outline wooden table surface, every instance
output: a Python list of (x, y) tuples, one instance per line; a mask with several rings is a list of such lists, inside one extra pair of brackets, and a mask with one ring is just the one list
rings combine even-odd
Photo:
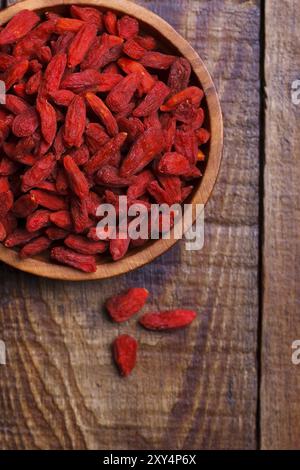
[[(300, 367), (292, 364), (292, 342), (300, 338), (300, 296), (298, 284), (300, 275), (300, 136), (297, 130), (300, 120), (300, 107), (293, 104), (291, 98), (291, 83), (300, 77), (300, 37), (297, 30), (300, 14), (297, 1), (255, 0), (136, 0), (164, 18), (192, 44), (204, 60), (213, 77), (220, 96), (225, 124), (225, 143), (223, 163), (217, 185), (206, 209), (205, 246), (201, 252), (187, 252), (182, 242), (151, 264), (130, 274), (108, 281), (81, 283), (54, 282), (30, 276), (1, 265), (0, 270), (0, 338), (6, 342), (7, 366), (0, 366), (0, 449), (279, 449), (300, 448)], [(146, 286), (152, 292), (148, 308), (196, 307), (200, 318), (193, 327), (175, 334), (152, 334), (136, 328), (135, 322), (120, 326), (110, 323), (102, 308), (105, 298), (123, 288), (138, 285)], [(112, 341), (119, 332), (135, 333), (140, 343), (139, 362), (134, 374), (126, 380), (120, 378), (112, 363), (110, 347)]]

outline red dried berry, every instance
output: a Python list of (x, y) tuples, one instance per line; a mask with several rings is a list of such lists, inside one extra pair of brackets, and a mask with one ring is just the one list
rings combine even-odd
[(140, 311), (144, 306), (149, 295), (149, 293), (146, 289), (142, 288), (132, 288), (122, 293), (112, 297), (107, 300), (105, 305), (112, 319), (117, 322), (122, 322), (127, 320)]
[(141, 325), (147, 329), (152, 330), (170, 330), (184, 327), (192, 323), (197, 315), (195, 311), (189, 310), (177, 309), (173, 310), (161, 312), (149, 313), (142, 316), (139, 321)]
[(45, 251), (49, 248), (51, 244), (51, 240), (45, 236), (41, 236), (26, 244), (21, 250), (19, 254), (21, 258), (26, 258), (34, 256), (39, 254)]
[(67, 248), (61, 247), (56, 247), (51, 250), (51, 259), (61, 264), (67, 265), (87, 273), (91, 273), (96, 272), (97, 268), (96, 264), (95, 257), (90, 255), (85, 255), (77, 253)]
[(137, 351), (138, 347), (137, 341), (132, 337), (128, 335), (121, 335), (114, 340), (113, 347), (113, 351), (114, 359), (116, 363), (121, 374), (126, 377), (131, 373), (136, 364)]

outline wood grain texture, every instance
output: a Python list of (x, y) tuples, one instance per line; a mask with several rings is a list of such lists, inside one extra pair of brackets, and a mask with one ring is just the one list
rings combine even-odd
[(266, 3), (266, 59), (265, 66), (267, 102), (266, 117), (265, 207), (264, 274), (264, 291), (261, 398), (261, 444), (264, 449), (300, 449), (300, 410), (299, 406), (300, 386), (299, 366), (292, 365), (292, 341), (300, 339), (300, 319), (299, 315), (300, 295), (299, 287), (300, 269), (300, 196), (299, 192), (300, 178), (300, 139), (299, 134), (300, 106), (292, 103), (291, 92), (293, 80), (300, 80), (300, 39), (297, 26), (300, 20), (299, 2), (295, 1), (278, 2), (271, 0)]
[[(259, 87), (259, 44), (260, 10), (258, 1), (220, 0), (150, 0), (137, 2), (157, 12), (187, 38), (204, 59), (219, 89), (225, 121), (225, 144), (224, 159), (218, 183), (206, 210), (206, 242), (202, 252), (187, 252), (182, 241), (152, 264), (130, 274), (111, 280), (77, 284), (39, 279), (13, 270), (2, 264), (0, 273), (0, 338), (6, 342), (8, 365), (1, 366), (0, 385), (0, 447), (7, 449), (73, 449), (206, 449), (237, 448), (252, 449), (256, 447), (257, 367), (258, 271)], [(103, 300), (123, 287), (146, 286), (152, 294), (147, 308), (196, 307), (200, 315), (194, 326), (184, 331), (168, 334), (147, 332), (137, 327), (134, 321), (123, 325), (112, 325), (102, 310)], [(129, 380), (120, 379), (111, 360), (110, 345), (116, 335), (122, 332), (136, 335), (140, 343), (138, 366)]]

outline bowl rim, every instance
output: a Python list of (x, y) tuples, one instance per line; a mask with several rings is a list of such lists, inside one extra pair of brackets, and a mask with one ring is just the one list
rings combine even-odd
[[(196, 204), (206, 205), (211, 195), (219, 173), (222, 158), (223, 144), (223, 122), (221, 108), (217, 92), (211, 76), (199, 55), (189, 43), (167, 22), (159, 16), (146, 8), (130, 1), (110, 0), (66, 0), (60, 1), (54, 0), (25, 0), (9, 7), (0, 12), (0, 24), (6, 23), (10, 18), (23, 9), (36, 10), (48, 9), (52, 10), (60, 6), (74, 5), (91, 6), (110, 9), (123, 14), (127, 14), (136, 18), (151, 28), (158, 31), (160, 35), (175, 47), (181, 55), (189, 60), (195, 75), (199, 81), (204, 91), (210, 123), (211, 134), (210, 147), (205, 170), (199, 186), (190, 202), (193, 206), (193, 223), (196, 218)], [(0, 260), (9, 265), (22, 271), (43, 277), (57, 280), (82, 281), (106, 279), (129, 272), (148, 264), (171, 248), (178, 240), (172, 239), (160, 239), (145, 247), (140, 249), (136, 252), (130, 252), (121, 260), (97, 264), (97, 271), (93, 273), (84, 273), (69, 267), (52, 263), (48, 261), (34, 258), (20, 259), (17, 252), (0, 244)]]

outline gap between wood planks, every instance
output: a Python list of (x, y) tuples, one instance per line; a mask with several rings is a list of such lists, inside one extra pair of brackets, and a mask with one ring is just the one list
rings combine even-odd
[(265, 78), (265, 0), (261, 0), (260, 5), (260, 124), (259, 147), (259, 235), (259, 239), (258, 282), (259, 307), (257, 331), (257, 400), (256, 423), (256, 438), (257, 448), (261, 450), (261, 396), (260, 391), (261, 387), (262, 365), (262, 343), (263, 333), (262, 329), (263, 325), (263, 303), (264, 299), (263, 280), (263, 258), (264, 236), (264, 177), (265, 155), (265, 111), (266, 107)]

